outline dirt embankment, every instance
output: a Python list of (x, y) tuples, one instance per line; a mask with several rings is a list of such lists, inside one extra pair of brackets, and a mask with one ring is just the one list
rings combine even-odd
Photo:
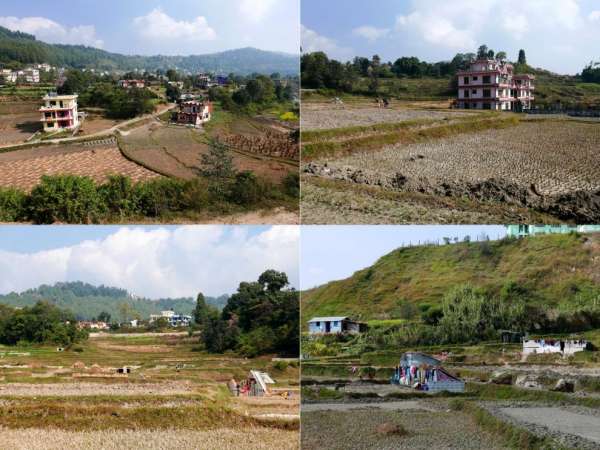
[(571, 220), (581, 223), (596, 223), (600, 221), (600, 190), (594, 192), (578, 191), (554, 195), (541, 195), (532, 184), (529, 188), (506, 180), (490, 178), (486, 180), (469, 182), (453, 181), (436, 181), (425, 178), (410, 178), (397, 171), (394, 175), (382, 174), (354, 167), (331, 167), (326, 163), (312, 163), (305, 165), (304, 172), (311, 175), (332, 179), (375, 186), (397, 191), (416, 192), (440, 196), (449, 196), (467, 198), (471, 200), (487, 202), (500, 202), (525, 207), (533, 208), (541, 212), (550, 214), (564, 220)]

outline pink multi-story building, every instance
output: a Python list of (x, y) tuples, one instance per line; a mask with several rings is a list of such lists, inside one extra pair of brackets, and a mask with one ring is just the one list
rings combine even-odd
[(44, 104), (39, 110), (41, 113), (41, 121), (44, 127), (44, 131), (48, 132), (63, 129), (74, 129), (78, 127), (80, 123), (78, 114), (77, 95), (58, 95), (55, 93), (50, 93), (43, 98)]
[(486, 58), (474, 61), (468, 70), (457, 72), (458, 80), (458, 97), (456, 104), (458, 108), (469, 109), (484, 109), (514, 111), (520, 111), (530, 109), (534, 98), (533, 93), (535, 76), (527, 74), (514, 75), (512, 64), (501, 61)]

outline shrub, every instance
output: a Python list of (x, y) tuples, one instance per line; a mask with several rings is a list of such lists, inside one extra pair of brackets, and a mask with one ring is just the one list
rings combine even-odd
[(283, 180), (282, 185), (283, 183), (284, 192), (291, 197), (295, 198), (299, 197), (300, 189), (300, 180), (298, 172), (289, 172)]
[(183, 203), (185, 184), (184, 180), (168, 178), (159, 178), (139, 183), (134, 187), (134, 195), (137, 209), (141, 214), (151, 217), (159, 217), (164, 215), (169, 212), (174, 212), (183, 210)]
[(273, 365), (274, 369), (281, 371), (285, 371), (287, 369), (288, 365), (289, 364), (285, 361), (276, 361)]
[(250, 171), (236, 173), (235, 179), (230, 192), (230, 200), (241, 205), (252, 205), (257, 203), (261, 199), (263, 192), (262, 186), (260, 184), (254, 173)]
[(0, 221), (7, 222), (15, 222), (23, 219), (25, 215), (25, 208), (26, 194), (18, 189), (10, 188), (0, 188)]
[(359, 376), (362, 378), (365, 377), (371, 380), (376, 376), (376, 369), (373, 367), (368, 366), (366, 367), (362, 367), (359, 372)]
[(97, 221), (102, 209), (103, 205), (92, 178), (68, 175), (52, 176), (43, 176), (40, 184), (32, 190), (28, 203), (28, 212), (31, 219), (37, 224), (50, 224), (58, 221), (69, 223), (89, 224)]
[(110, 212), (123, 216), (127, 216), (131, 214), (135, 211), (135, 202), (132, 183), (130, 178), (122, 175), (113, 175), (115, 176), (110, 176), (107, 182), (99, 187), (98, 190), (100, 197)]

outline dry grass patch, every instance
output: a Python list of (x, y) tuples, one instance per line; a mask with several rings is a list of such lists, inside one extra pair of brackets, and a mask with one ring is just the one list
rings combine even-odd
[(154, 430), (116, 430), (73, 432), (61, 430), (50, 430), (35, 428), (29, 428), (20, 430), (0, 429), (0, 441), (2, 445), (14, 450), (63, 450), (67, 448), (74, 448), (82, 450), (92, 450), (100, 448), (107, 450), (138, 450), (142, 444), (146, 450), (161, 450), (202, 448), (208, 450), (239, 450), (243, 441), (243, 448), (249, 450), (292, 450), (298, 448), (298, 432), (284, 430), (264, 428), (235, 429), (225, 428), (207, 431), (180, 430), (176, 429)]

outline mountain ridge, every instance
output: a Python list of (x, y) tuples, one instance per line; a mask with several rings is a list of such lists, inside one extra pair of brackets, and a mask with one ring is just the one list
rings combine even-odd
[(268, 51), (250, 47), (246, 47), (205, 54), (184, 55), (127, 55), (82, 45), (50, 44), (37, 40), (35, 36), (25, 33), (12, 31), (0, 26), (0, 64), (18, 63), (22, 64), (47, 63), (56, 66), (81, 69), (86, 68), (104, 70), (123, 70), (127, 71), (137, 69), (150, 71), (165, 70), (175, 67), (193, 72), (203, 72), (234, 73), (240, 75), (248, 75), (254, 73), (270, 74), (277, 72), (287, 75), (299, 75), (299, 55)]

